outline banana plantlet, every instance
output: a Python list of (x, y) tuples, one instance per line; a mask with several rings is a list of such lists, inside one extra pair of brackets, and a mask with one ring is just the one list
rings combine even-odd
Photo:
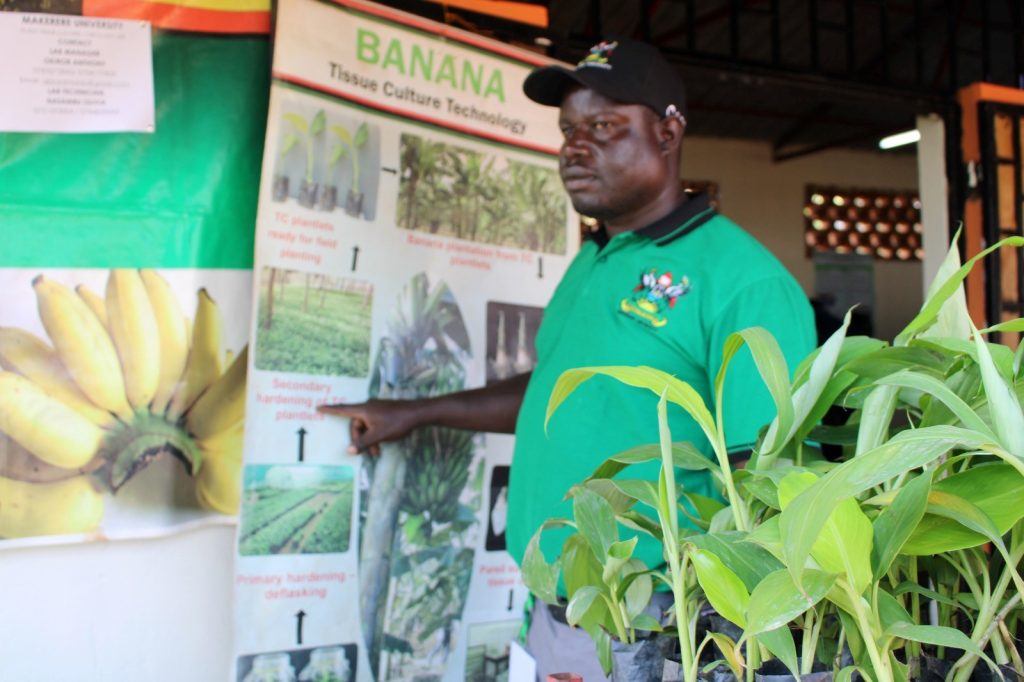
[[(102, 498), (94, 483), (114, 494), (160, 455), (179, 458), (195, 481), (197, 502), (204, 508), (225, 513), (238, 512), (247, 355), (247, 347), (233, 359), (221, 354), (222, 321), (216, 303), (200, 288), (195, 319), (189, 323), (167, 281), (153, 270), (111, 270), (103, 297), (80, 285), (75, 291), (41, 274), (33, 280), (40, 318), (52, 345), (23, 329), (0, 326), (0, 504), (22, 505), (21, 522), (0, 525), (0, 537), (23, 537), (41, 534), (93, 531), (102, 520)], [(32, 500), (46, 499), (38, 488), (74, 478), (90, 484), (75, 488), (79, 496), (96, 498), (89, 504), (78, 505), (90, 511), (87, 521), (73, 507), (59, 512)]]

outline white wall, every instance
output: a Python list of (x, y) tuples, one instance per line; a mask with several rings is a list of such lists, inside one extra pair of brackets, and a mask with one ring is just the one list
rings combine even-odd
[[(843, 150), (832, 150), (776, 164), (771, 161), (771, 145), (761, 142), (689, 137), (684, 141), (682, 174), (687, 179), (716, 181), (719, 185), (722, 212), (750, 232), (769, 248), (794, 275), (809, 295), (815, 293), (813, 261), (804, 255), (802, 211), (806, 184), (834, 185), (870, 189), (914, 189), (918, 187), (916, 158), (914, 154)], [(919, 262), (875, 262), (875, 335), (891, 339), (916, 313), (922, 301), (921, 266)]]
[(226, 682), (229, 678), (232, 653), (234, 526), (214, 526), (187, 531), (170, 537), (137, 541), (105, 542), (1, 551), (0, 559), (0, 680), (15, 682), (181, 682)]

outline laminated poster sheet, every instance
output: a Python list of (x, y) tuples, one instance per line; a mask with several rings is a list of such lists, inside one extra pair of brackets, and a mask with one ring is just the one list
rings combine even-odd
[(542, 58), (368, 3), (285, 0), (277, 6), (272, 85), (257, 223), (242, 494), (235, 582), (236, 681), (279, 680), (507, 680), (511, 641), (519, 630), (525, 593), (516, 567), (505, 551), (506, 501), (512, 438), (437, 428), (421, 429), (373, 459), (348, 455), (348, 422), (316, 413), (322, 403), (431, 396), (484, 385), (533, 368), (534, 339), (544, 306), (578, 246), (577, 222), (557, 176), (557, 113), (526, 100), (521, 81)]

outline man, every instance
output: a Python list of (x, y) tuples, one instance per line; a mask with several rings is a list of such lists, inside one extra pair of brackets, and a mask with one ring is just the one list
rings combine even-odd
[[(752, 326), (764, 326), (775, 335), (792, 369), (815, 345), (812, 312), (798, 284), (757, 241), (710, 206), (706, 195), (687, 196), (680, 183), (680, 148), (685, 129), (684, 87), (676, 72), (651, 45), (621, 40), (599, 43), (573, 70), (551, 65), (534, 71), (523, 84), (527, 96), (543, 105), (558, 106), (563, 139), (559, 162), (561, 179), (577, 212), (597, 219), (602, 227), (582, 246), (550, 301), (536, 340), (538, 363), (532, 372), (483, 388), (433, 399), (403, 402), (372, 401), (359, 405), (325, 407), (323, 411), (351, 418), (351, 451), (376, 450), (376, 443), (401, 437), (413, 428), (427, 424), (517, 434), (510, 479), (507, 542), (511, 555), (520, 562), (529, 539), (545, 519), (571, 515), (563, 495), (608, 456), (637, 445), (658, 442), (656, 397), (607, 379), (586, 381), (559, 409), (544, 432), (544, 414), (553, 385), (563, 371), (579, 366), (650, 365), (690, 383), (712, 406), (714, 380), (720, 366), (722, 345), (731, 333)], [(540, 680), (557, 670), (581, 673), (588, 682), (604, 679), (587, 635), (564, 626), (564, 613), (538, 603), (532, 614), (528, 647), (537, 660)], [(774, 415), (774, 407), (746, 348), (731, 363), (723, 401), (726, 438), (731, 452), (749, 449), (758, 432)], [(711, 450), (696, 424), (679, 409), (669, 414), (673, 439)], [(685, 472), (679, 481), (687, 490), (708, 496), (715, 493), (705, 472)], [(662, 563), (655, 542), (641, 542), (636, 554), (653, 566)], [(541, 544), (549, 559), (558, 553), (565, 536), (551, 531)], [(652, 461), (645, 474), (654, 480), (658, 464)]]

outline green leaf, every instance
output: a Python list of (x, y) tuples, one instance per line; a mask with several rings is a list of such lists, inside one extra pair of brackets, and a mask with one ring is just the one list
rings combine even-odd
[(697, 578), (706, 597), (710, 603), (720, 615), (742, 628), (746, 628), (745, 612), (749, 603), (750, 596), (741, 579), (732, 571), (713, 553), (700, 549), (696, 549), (690, 554)]
[(596, 493), (586, 488), (580, 488), (573, 497), (573, 516), (579, 532), (586, 540), (598, 561), (602, 565), (606, 563), (611, 545), (618, 541), (618, 531), (612, 508), (606, 500)]
[(953, 628), (941, 626), (923, 625), (917, 625), (907, 622), (895, 622), (885, 629), (884, 636), (919, 642), (939, 646), (961, 649), (982, 658), (995, 668), (995, 665), (973, 641), (963, 633)]
[(720, 533), (696, 534), (688, 540), (697, 548), (711, 552), (741, 579), (747, 592), (751, 590), (769, 574), (784, 567), (766, 550), (748, 540), (749, 536), (737, 531), (727, 531)]
[(611, 638), (607, 631), (599, 628), (594, 631), (588, 631), (588, 633), (594, 641), (598, 656), (599, 661), (606, 676), (612, 672), (612, 663)]
[(814, 542), (833, 509), (842, 501), (903, 473), (928, 464), (954, 447), (979, 447), (987, 441), (982, 434), (951, 426), (934, 426), (904, 431), (882, 445), (833, 469), (812, 486), (796, 497), (780, 515), (780, 532), (784, 543), (785, 561), (795, 580), (799, 581), (804, 564)]
[(317, 135), (324, 130), (326, 119), (325, 111), (321, 109), (315, 114), (310, 127), (310, 134), (314, 136)]
[(636, 500), (620, 490), (615, 481), (607, 479), (591, 479), (578, 486), (573, 486), (566, 495), (566, 499), (571, 499), (580, 488), (584, 487), (601, 496), (608, 502), (616, 515), (625, 513), (635, 505)]
[(551, 564), (547, 563), (540, 548), (540, 538), (544, 529), (549, 526), (546, 522), (532, 537), (525, 551), (521, 569), (523, 582), (530, 591), (543, 601), (549, 604), (558, 604), (557, 592), (558, 578), (560, 571), (560, 559)]
[(283, 114), (283, 118), (293, 125), (303, 136), (309, 133), (309, 126), (304, 117), (299, 114), (292, 112), (287, 112)]
[(957, 395), (943, 382), (931, 376), (926, 375), (911, 371), (903, 371), (881, 379), (877, 383), (884, 385), (911, 388), (928, 394), (939, 400), (953, 412), (965, 428), (976, 431), (994, 439), (995, 435), (985, 422)]
[(892, 563), (923, 517), (927, 506), (928, 495), (931, 485), (931, 477), (927, 474), (923, 474), (904, 484), (888, 507), (882, 510), (873, 523), (874, 540), (871, 555), (873, 574), (876, 581), (881, 579), (888, 571)]
[(879, 589), (877, 595), (877, 602), (878, 621), (883, 629), (897, 623), (912, 623), (913, 619), (904, 607), (891, 595), (885, 589)]
[(642, 561), (633, 558), (629, 564), (624, 599), (627, 615), (632, 619), (637, 617), (647, 608), (650, 603), (653, 592), (653, 583), (650, 572)]
[[(975, 466), (937, 481), (933, 486), (935, 490), (948, 493), (966, 500), (980, 509), (994, 523), (999, 534), (1005, 534), (1018, 521), (1024, 517), (1024, 506), (1020, 502), (1024, 497), (1024, 477), (1012, 466), (1001, 462)], [(985, 536), (969, 529), (951, 518), (926, 514), (904, 547), (903, 552), (912, 555), (928, 555), (980, 545), (986, 541)]]
[(864, 378), (875, 381), (904, 370), (912, 370), (930, 375), (941, 376), (945, 371), (945, 363), (934, 353), (924, 348), (913, 346), (884, 347), (876, 351), (859, 356), (844, 366), (844, 369)]
[(763, 327), (751, 327), (729, 335), (724, 344), (722, 362), (715, 383), (715, 395), (720, 397), (723, 393), (727, 369), (733, 357), (745, 343), (749, 348), (759, 373), (773, 400), (776, 410), (777, 431), (781, 433), (790, 433), (794, 419), (794, 408), (791, 395), (789, 370), (784, 356), (774, 336)]
[(711, 638), (723, 654), (726, 664), (737, 680), (742, 679), (743, 675), (744, 662), (738, 646), (731, 638), (724, 634), (713, 632), (708, 632), (707, 636)]
[(834, 682), (852, 682), (854, 672), (860, 672), (861, 678), (864, 679), (871, 679), (865, 675), (865, 672), (857, 666), (850, 665), (842, 668), (834, 675)]
[(895, 387), (885, 386), (877, 386), (871, 390), (860, 412), (860, 421), (855, 449), (855, 456), (880, 445), (888, 438), (889, 428), (896, 405), (898, 391)]
[(359, 148), (366, 144), (368, 137), (368, 128), (366, 123), (362, 122), (357, 129), (353, 141), (354, 147)]
[(795, 435), (798, 427), (804, 422), (827, 385), (832, 374), (841, 349), (851, 319), (848, 311), (842, 325), (820, 348), (810, 367), (807, 380), (792, 393), (792, 410), (793, 420), (787, 429), (783, 432), (779, 414), (772, 421), (764, 438), (762, 450), (765, 456), (770, 457)]
[(344, 144), (351, 147), (353, 142), (351, 134), (346, 127), (340, 125), (332, 125), (329, 130)]
[(628, 497), (656, 509), (658, 505), (659, 501), (658, 491), (653, 482), (644, 480), (613, 480), (612, 482), (615, 488)]
[(935, 323), (944, 304), (961, 290), (961, 284), (976, 262), (991, 252), (1006, 245), (1017, 246), (1024, 246), (1024, 237), (1008, 237), (983, 250), (973, 257), (936, 287), (934, 281), (929, 291), (929, 295), (922, 308), (918, 314), (897, 337), (895, 345), (905, 345), (908, 340)]
[[(593, 471), (587, 480), (610, 478), (618, 474), (630, 465), (648, 462), (661, 459), (661, 451), (660, 444), (647, 444), (632, 448), (607, 459)], [(672, 444), (672, 453), (674, 465), (680, 468), (693, 471), (706, 470), (718, 471), (720, 467), (689, 442), (677, 442)]]
[(788, 571), (783, 569), (769, 574), (751, 593), (747, 611), (747, 621), (746, 636), (753, 636), (782, 626), (799, 616), (824, 598), (835, 582), (836, 576), (814, 569), (810, 569), (804, 572), (802, 589), (796, 584)]
[(566, 619), (569, 625), (574, 627), (578, 625), (595, 600), (600, 596), (601, 590), (595, 586), (584, 586), (574, 592), (566, 608)]
[(651, 632), (661, 632), (664, 628), (658, 620), (649, 614), (642, 613), (632, 618), (632, 626), (635, 630)]
[(631, 558), (635, 547), (639, 538), (635, 536), (628, 540), (614, 542), (609, 546), (602, 573), (602, 578), (606, 584), (612, 584), (612, 581), (621, 574), (622, 570), (629, 562)]
[(896, 586), (893, 592), (896, 597), (907, 593), (915, 593), (945, 605), (955, 608), (960, 608), (959, 602), (933, 590), (928, 589), (914, 582), (906, 581)]
[(294, 132), (289, 131), (286, 135), (282, 143), (281, 149), (279, 152), (279, 158), (283, 158), (300, 142)]
[(772, 630), (760, 633), (754, 638), (760, 643), (774, 656), (781, 661), (795, 678), (800, 680), (799, 665), (792, 631), (787, 627), (779, 627)]
[[(831, 512), (820, 512), (823, 516), (827, 516), (818, 536), (812, 543), (811, 554), (820, 566), (827, 572), (846, 576), (857, 594), (862, 594), (871, 581), (870, 559), (872, 539), (872, 525), (853, 497), (849, 497), (837, 503)], [(779, 498), (784, 514), (791, 501), (801, 493), (814, 485), (818, 479), (812, 472), (792, 472), (779, 483)]]
[(663, 371), (648, 367), (609, 366), (607, 367), (590, 367), (567, 370), (558, 379), (550, 397), (545, 418), (545, 430), (553, 413), (564, 400), (584, 382), (596, 376), (608, 376), (628, 385), (647, 389), (659, 397), (664, 395), (667, 400), (683, 408), (699, 425), (710, 442), (716, 442), (717, 430), (712, 416), (700, 395), (688, 384)]
[(995, 431), (999, 438), (999, 443), (1008, 451), (1017, 457), (1024, 459), (1024, 413), (1016, 395), (996, 368), (987, 345), (975, 329), (975, 342), (978, 352), (978, 362), (981, 369), (982, 380), (990, 408)]
[(746, 541), (762, 548), (772, 555), (778, 561), (780, 566), (784, 558), (784, 549), (782, 543), (780, 532), (780, 516), (776, 515), (765, 520), (751, 531), (746, 539)]

